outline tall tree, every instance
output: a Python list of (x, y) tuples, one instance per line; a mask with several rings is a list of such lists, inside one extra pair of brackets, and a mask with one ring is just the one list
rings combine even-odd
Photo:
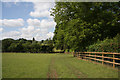
[(119, 19), (120, 7), (120, 3), (114, 2), (113, 4), (112, 2), (106, 3), (102, 2), (97, 2), (93, 3), (89, 2), (85, 3), (87, 2), (81, 3), (83, 2), (56, 2), (56, 4), (54, 8), (52, 9), (51, 14), (53, 17), (54, 15), (54, 21), (57, 23), (54, 34), (55, 34), (54, 38), (53, 38), (55, 45), (57, 48), (65, 50), (66, 49), (70, 49), (78, 51), (81, 50), (85, 50), (85, 47), (90, 45), (97, 41), (97, 39), (98, 39), (102, 40), (106, 38), (106, 37), (111, 38), (115, 36), (116, 36), (117, 33), (119, 33), (120, 27)]

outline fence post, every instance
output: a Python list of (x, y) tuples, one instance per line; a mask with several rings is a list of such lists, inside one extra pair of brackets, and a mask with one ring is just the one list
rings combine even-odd
[(104, 63), (104, 54), (102, 52), (102, 66)]
[(75, 58), (75, 53), (73, 51), (73, 55)]
[(89, 58), (88, 58), (91, 62), (90, 57), (90, 52), (89, 54)]
[(79, 51), (79, 58), (81, 58), (81, 53)]
[[(95, 60), (96, 58), (96, 52), (95, 54)], [(95, 61), (97, 61), (96, 59)]]
[(79, 59), (79, 53), (77, 51), (77, 56)]
[(84, 53), (80, 52), (80, 57), (82, 60), (82, 54)]
[(115, 63), (114, 65), (115, 62), (115, 58), (114, 60), (115, 56), (113, 53), (113, 68), (115, 68)]

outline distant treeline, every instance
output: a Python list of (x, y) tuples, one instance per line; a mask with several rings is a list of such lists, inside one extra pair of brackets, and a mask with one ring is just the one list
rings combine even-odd
[(53, 47), (54, 49), (53, 45), (53, 41), (49, 39), (40, 41), (36, 41), (33, 37), (33, 40), (28, 40), (21, 38), (17, 40), (16, 40), (9, 38), (7, 39), (2, 40), (2, 52), (25, 52), (30, 53), (28, 52), (33, 53), (42, 53), (49, 52), (53, 52)]

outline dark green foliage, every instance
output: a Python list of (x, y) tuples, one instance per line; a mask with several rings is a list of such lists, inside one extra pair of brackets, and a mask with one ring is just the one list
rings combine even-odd
[(11, 39), (6, 39), (2, 40), (2, 52), (24, 52), (37, 53), (44, 52), (42, 53), (47, 52), (53, 52), (53, 47), (54, 49), (53, 45), (53, 41), (49, 39), (45, 40), (43, 41), (45, 42), (41, 41), (35, 41), (34, 37), (33, 40), (28, 40), (21, 38), (17, 40)]
[(120, 35), (118, 34), (117, 36), (112, 39), (110, 39), (106, 38), (106, 39), (102, 41), (98, 41), (92, 45), (91, 45), (88, 47), (86, 47), (87, 51), (94, 52), (92, 51), (99, 52), (118, 52), (119, 54), (120, 50)]
[(0, 39), (0, 52), (2, 52), (2, 41)]
[[(54, 39), (55, 46), (57, 49), (66, 50), (66, 48), (69, 52), (69, 50), (76, 51), (86, 51), (86, 47), (94, 43), (99, 39), (101, 41), (105, 39), (106, 38), (112, 38), (116, 36), (120, 29), (120, 23), (118, 22), (120, 17), (119, 12), (120, 14), (120, 3), (118, 2), (111, 2), (107, 3), (101, 2), (81, 2), (56, 2), (56, 4), (54, 8), (52, 9), (51, 14), (53, 17), (54, 15), (54, 20), (57, 24), (55, 28), (54, 36), (53, 41)], [(107, 46), (106, 47), (107, 49)]]
[(2, 51), (5, 52), (9, 52), (8, 46), (9, 47), (14, 41), (14, 40), (10, 38), (2, 40)]

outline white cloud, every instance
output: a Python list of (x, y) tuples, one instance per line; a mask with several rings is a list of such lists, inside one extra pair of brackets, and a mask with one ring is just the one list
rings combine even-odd
[(0, 26), (13, 27), (17, 27), (24, 26), (24, 20), (20, 18), (18, 19), (6, 19), (0, 20), (0, 24), (1, 22), (2, 24), (1, 23)]
[(30, 33), (34, 31), (34, 27), (32, 26), (28, 26), (27, 28), (23, 28), (20, 30), (24, 33)]
[(45, 40), (46, 38), (46, 36), (44, 35), (37, 34), (35, 37), (35, 39), (40, 41), (41, 40)]
[(29, 26), (38, 26), (36, 27), (40, 26), (40, 20), (36, 19), (28, 19), (27, 22)]
[(34, 17), (49, 17), (50, 14), (49, 11), (45, 10), (47, 11), (41, 11), (31, 12), (30, 15)]
[(0, 0), (3, 2), (55, 2), (55, 0)]
[(51, 18), (50, 14), (50, 10), (54, 5), (54, 3), (50, 3), (40, 2), (42, 3), (38, 2), (34, 2), (34, 11), (30, 12), (30, 16), (35, 17), (46, 17)]
[(0, 32), (4, 31), (3, 30), (3, 28), (0, 28)]
[(49, 38), (53, 38), (54, 34), (53, 32), (51, 32), (44, 34), (40, 33), (35, 36), (35, 39), (38, 40), (44, 40)]
[(5, 32), (1, 35), (3, 36), (2, 39), (9, 38), (17, 39), (22, 38), (24, 38), (30, 40), (31, 40), (34, 36), (36, 40), (41, 41), (39, 40), (44, 40), (49, 38), (53, 38), (54, 34), (53, 32), (49, 32), (47, 28), (40, 28), (38, 27), (36, 28), (32, 26), (27, 26), (29, 27), (21, 28), (20, 27), (19, 31), (15, 31)]
[(53, 33), (48, 31), (50, 29), (44, 28), (36, 27), (38, 28), (36, 28), (32, 26), (27, 26), (29, 27), (23, 28), (20, 29), (21, 34), (20, 38), (21, 36), (21, 38), (32, 39), (34, 36), (36, 40), (41, 41), (39, 40), (44, 40), (50, 38), (52, 38), (54, 34)]
[(29, 26), (39, 27), (43, 29), (43, 28), (47, 28), (47, 29), (51, 28), (55, 28), (56, 23), (52, 20), (42, 19), (41, 21), (37, 19), (28, 19), (27, 22)]
[[(33, 26), (27, 26), (29, 27), (19, 29), (20, 33), (21, 31), (21, 36), (19, 37), (23, 38), (28, 39), (30, 40), (38, 34), (42, 35), (42, 33), (40, 29), (38, 27), (37, 29)], [(35, 39), (38, 40), (40, 39)]]
[[(20, 30), (21, 34), (21, 36), (19, 37), (27, 39), (32, 39), (34, 36), (36, 40), (40, 40), (45, 38), (40, 38), (42, 39), (38, 38), (35, 37), (39, 35), (39, 37), (43, 36), (43, 34), (45, 34), (47, 31), (42, 31), (42, 29), (38, 28), (37, 29), (33, 26), (29, 26), (25, 28), (21, 28)], [(44, 33), (41, 32), (46, 32)]]
[(20, 28), (19, 30), (21, 34), (20, 38), (21, 36), (21, 38), (32, 39), (34, 36), (36, 40), (44, 40), (48, 38), (52, 38), (54, 34), (51, 32), (49, 32), (49, 29), (55, 28), (56, 23), (53, 21), (45, 19), (42, 19), (41, 21), (37, 19), (29, 19), (27, 20), (28, 26), (29, 27)]
[(46, 3), (42, 2), (44, 3), (34, 2), (34, 7), (35, 11), (40, 11), (49, 10), (47, 9), (51, 8), (52, 4), (50, 3)]
[(9, 31), (11, 32), (6, 32), (2, 34), (2, 37), (3, 39), (8, 38), (12, 38), (16, 39), (19, 38), (20, 34), (20, 32), (16, 31)]
[(34, 34), (34, 30), (35, 31), (33, 26), (29, 26), (26, 28), (22, 28), (20, 29), (21, 35), (20, 37), (23, 38), (29, 39), (33, 37), (32, 35)]
[(40, 24), (40, 27), (45, 28), (54, 28), (56, 24), (54, 21), (51, 21), (43, 19)]
[(28, 19), (27, 22), (29, 26), (25, 28), (22, 28), (20, 29), (21, 35), (20, 37), (22, 38), (31, 39), (34, 37), (36, 38), (34, 39), (41, 41), (39, 40), (44, 40), (49, 38), (53, 38), (54, 35), (53, 32), (49, 32), (49, 29), (55, 28), (56, 23), (53, 21), (45, 19), (42, 19), (41, 21), (37, 19)]

